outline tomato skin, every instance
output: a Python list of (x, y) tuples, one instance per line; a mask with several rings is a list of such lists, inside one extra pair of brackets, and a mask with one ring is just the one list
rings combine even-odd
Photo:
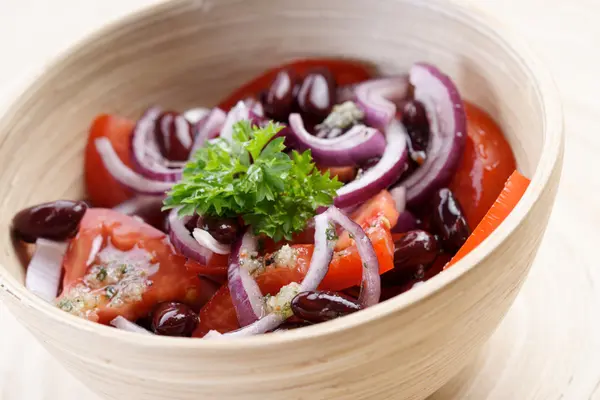
[(195, 337), (202, 337), (211, 330), (216, 330), (222, 333), (233, 331), (240, 327), (238, 321), (237, 316), (227, 284), (224, 284), (213, 296), (205, 306), (201, 310), (199, 314), (200, 321), (192, 336)]
[[(335, 253), (329, 268), (329, 271), (321, 283), (320, 288), (327, 290), (337, 291), (345, 289), (349, 287), (359, 285), (362, 279), (363, 267), (362, 261), (355, 244)], [(394, 268), (393, 264), (394, 244), (389, 228), (379, 220), (370, 227), (365, 230), (373, 245), (379, 264), (380, 275)]]
[(507, 179), (516, 167), (515, 159), (512, 151), (500, 128), (487, 113), (472, 104), (465, 102), (465, 109), (467, 116), (467, 138), (462, 160), (449, 186), (462, 207), (468, 224), (471, 229), (475, 228), (492, 205), (502, 190)]
[(152, 256), (152, 263), (159, 264), (158, 271), (146, 277), (151, 283), (142, 294), (141, 301), (126, 302), (121, 307), (109, 306), (106, 301), (99, 304), (89, 318), (98, 322), (106, 324), (119, 315), (131, 320), (146, 316), (156, 304), (167, 301), (179, 301), (198, 308), (207, 301), (212, 292), (207, 283), (199, 279), (196, 274), (185, 267), (186, 259), (175, 251), (164, 233), (138, 220), (109, 209), (92, 208), (87, 210), (81, 222), (79, 232), (71, 242), (63, 261), (64, 274), (62, 298), (69, 295), (69, 290), (81, 284), (86, 285), (84, 278), (90, 269), (96, 262), (88, 263), (94, 240), (98, 237), (102, 238), (102, 250), (110, 246), (122, 252), (130, 251), (134, 248), (143, 250)]
[(85, 151), (84, 171), (87, 196), (94, 207), (113, 207), (132, 197), (134, 193), (130, 190), (124, 187), (111, 176), (104, 166), (102, 160), (95, 147), (95, 139), (106, 136), (110, 141), (119, 157), (127, 166), (132, 167), (130, 144), (131, 137), (135, 123), (131, 120), (112, 115), (102, 114), (97, 117), (91, 126)]
[(278, 72), (284, 69), (290, 69), (297, 73), (298, 76), (302, 77), (306, 75), (308, 71), (314, 68), (326, 67), (330, 70), (339, 86), (358, 83), (369, 79), (373, 76), (371, 67), (358, 61), (322, 58), (324, 59), (317, 59), (297, 60), (268, 70), (264, 73), (242, 86), (225, 99), (219, 103), (218, 107), (224, 110), (228, 110), (238, 102), (249, 97), (254, 97), (262, 91), (267, 90), (275, 78)]
[[(368, 228), (372, 221), (379, 220), (388, 230), (395, 226), (399, 216), (394, 199), (387, 190), (384, 190), (363, 204), (351, 214), (352, 220), (359, 224), (364, 229)], [(344, 249), (350, 245), (351, 241), (348, 233), (344, 232), (340, 237), (336, 245), (336, 250)]]

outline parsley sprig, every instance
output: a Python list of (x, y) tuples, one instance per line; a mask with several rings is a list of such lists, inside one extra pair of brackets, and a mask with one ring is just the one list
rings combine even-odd
[(232, 142), (218, 138), (199, 150), (185, 167), (182, 180), (173, 186), (164, 202), (164, 209), (180, 207), (179, 214), (183, 216), (195, 214), (228, 217), (242, 216), (244, 222), (252, 227), (255, 234), (264, 234), (277, 241), (283, 238), (290, 240), (293, 233), (303, 230), (308, 220), (314, 216), (318, 207), (332, 204), (336, 191), (343, 185), (336, 177), (331, 178), (329, 172), (321, 173), (313, 163), (310, 151), (285, 153), (284, 138), (274, 138), (283, 126), (272, 122), (263, 127), (252, 126), (247, 120), (234, 125)]

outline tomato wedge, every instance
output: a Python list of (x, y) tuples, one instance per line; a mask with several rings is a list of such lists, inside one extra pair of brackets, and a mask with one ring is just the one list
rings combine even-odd
[(224, 284), (213, 296), (205, 306), (201, 310), (199, 314), (199, 323), (192, 336), (195, 337), (202, 337), (211, 330), (215, 330), (223, 333), (232, 331), (240, 328), (237, 316), (227, 284)]
[(502, 191), (492, 206), (467, 240), (457, 253), (443, 269), (447, 269), (465, 256), (482, 242), (501, 224), (514, 208), (519, 201), (529, 185), (530, 180), (522, 175), (518, 171), (514, 171), (507, 181)]
[(467, 138), (462, 161), (449, 186), (463, 208), (467, 222), (472, 229), (479, 223), (492, 205), (502, 190), (507, 179), (516, 168), (515, 159), (511, 148), (500, 128), (488, 114), (474, 105), (465, 102), (465, 109), (467, 117)]
[[(384, 190), (363, 204), (351, 214), (351, 218), (365, 230), (373, 220), (379, 220), (389, 229), (395, 226), (399, 216), (394, 199), (387, 190)], [(336, 250), (340, 250), (346, 248), (352, 243), (348, 233), (344, 232), (340, 237), (336, 245)]]
[(76, 237), (71, 241), (63, 262), (64, 272), (63, 291), (58, 300), (58, 306), (64, 310), (91, 320), (106, 324), (119, 314), (131, 321), (146, 316), (157, 303), (168, 301), (179, 301), (199, 308), (214, 291), (210, 291), (209, 285), (193, 272), (186, 269), (184, 257), (176, 253), (164, 233), (133, 218), (108, 209), (90, 208), (85, 214)]
[(242, 86), (217, 105), (224, 110), (228, 110), (235, 105), (238, 101), (255, 96), (263, 90), (267, 90), (275, 78), (278, 72), (284, 69), (291, 69), (300, 76), (304, 76), (310, 69), (321, 67), (325, 67), (330, 70), (339, 86), (354, 84), (370, 79), (372, 76), (372, 68), (360, 62), (347, 60), (329, 59), (311, 59), (294, 61), (271, 69)]
[(130, 151), (130, 140), (135, 124), (131, 120), (112, 115), (103, 114), (97, 117), (91, 126), (85, 151), (85, 161), (84, 170), (87, 196), (94, 207), (104, 207), (111, 208), (125, 201), (133, 196), (133, 192), (124, 187), (111, 176), (104, 166), (102, 160), (95, 147), (95, 139), (106, 136), (110, 141), (119, 157), (127, 166), (132, 167)]
[[(314, 244), (297, 244), (291, 246), (296, 255), (293, 268), (272, 264), (266, 267), (260, 274), (256, 276), (256, 280), (263, 294), (277, 294), (282, 287), (292, 282), (300, 282), (308, 270), (314, 249)], [(335, 252), (327, 274), (319, 287), (324, 290), (340, 290), (361, 284), (363, 264), (355, 244), (350, 240), (348, 246)], [(239, 328), (237, 317), (226, 285), (223, 286), (203, 308), (200, 313), (200, 323), (194, 334), (195, 337), (203, 337), (211, 328), (223, 333)], [(389, 228), (389, 224), (380, 216), (384, 215), (384, 210), (377, 211), (374, 205), (363, 210), (368, 210), (373, 219), (365, 219), (366, 232), (374, 247), (379, 262), (380, 274), (393, 269), (393, 259), (394, 245)], [(382, 207), (386, 207), (387, 201), (380, 203)], [(378, 199), (384, 199), (388, 196), (382, 196)], [(363, 217), (367, 214), (356, 214)], [(269, 255), (264, 258), (269, 260)]]

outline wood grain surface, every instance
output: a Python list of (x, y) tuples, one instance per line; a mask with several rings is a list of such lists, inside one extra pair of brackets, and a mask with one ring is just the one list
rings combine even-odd
[[(562, 184), (547, 233), (530, 276), (505, 321), (476, 361), (435, 395), (433, 399), (600, 399), (600, 327), (596, 311), (599, 305), (600, 269), (596, 267), (595, 252), (600, 234), (596, 227), (599, 219), (595, 200), (600, 191), (600, 181), (594, 172), (600, 164), (594, 151), (599, 149), (600, 81), (594, 76), (598, 69), (596, 47), (600, 40), (600, 30), (596, 16), (600, 9), (600, 3), (590, 0), (567, 2), (559, 0), (515, 0), (479, 1), (471, 0), (470, 5), (488, 10), (522, 34), (549, 65), (562, 92), (567, 124), (567, 148)], [(8, 101), (21, 79), (78, 38), (105, 23), (151, 2), (142, 0), (57, 0), (50, 2), (39, 0), (12, 1), (0, 0), (0, 102)], [(67, 373), (0, 305), (0, 400), (32, 399), (97, 400), (86, 389)]]

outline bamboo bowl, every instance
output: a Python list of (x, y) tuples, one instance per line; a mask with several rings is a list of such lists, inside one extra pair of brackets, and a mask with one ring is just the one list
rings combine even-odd
[[(215, 0), (211, 1), (174, 1), (132, 16), (90, 37), (44, 71), (3, 115), (0, 121), (0, 185), (3, 194), (0, 218), (0, 293), (3, 301), (17, 317), (69, 371), (96, 392), (110, 399), (422, 399), (438, 389), (467, 363), (495, 330), (519, 291), (538, 248), (552, 208), (562, 165), (563, 127), (559, 101), (549, 75), (521, 45), (488, 18), (448, 2), (411, 0)], [(370, 60), (385, 74), (404, 71), (418, 59), (435, 63), (455, 79), (465, 98), (481, 106), (500, 122), (513, 148), (521, 171), (533, 179), (530, 187), (511, 215), (491, 237), (456, 265), (421, 286), (360, 313), (301, 330), (228, 341), (209, 341), (136, 335), (78, 319), (43, 302), (23, 288), (24, 270), (14, 251), (7, 231), (14, 212), (39, 201), (83, 197), (82, 160), (87, 128), (99, 112), (114, 112), (135, 117), (148, 105), (159, 104), (182, 110), (193, 106), (210, 105), (259, 72), (290, 59), (311, 56), (346, 57)]]

